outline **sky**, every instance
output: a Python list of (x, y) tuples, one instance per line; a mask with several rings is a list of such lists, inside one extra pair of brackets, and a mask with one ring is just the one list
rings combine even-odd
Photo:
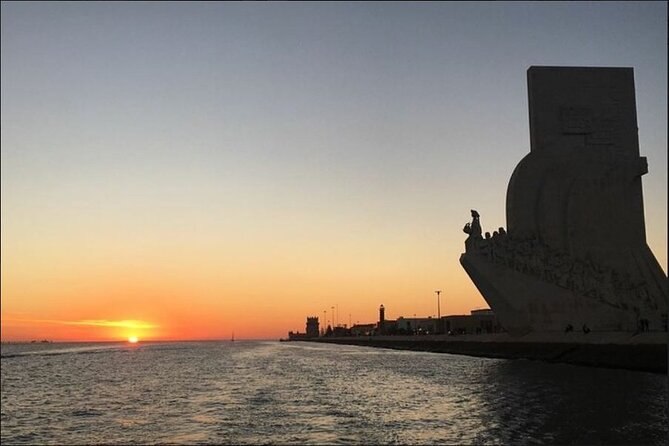
[(442, 3), (154, 2), (1, 2), (1, 134), (2, 340), (118, 340), (134, 334), (141, 339), (228, 339), (277, 338), (303, 328), (308, 314), (343, 324), (376, 322), (380, 303), (386, 307), (386, 318), (437, 315), (436, 289), (441, 289), (441, 314), (464, 314), (487, 305), (460, 265), (470, 208), (479, 211), (484, 232), (505, 225), (505, 190), (514, 167), (529, 151), (526, 70), (532, 65), (634, 67), (641, 156), (648, 157), (649, 173), (642, 178), (648, 244), (667, 271), (667, 7), (665, 2), (446, 2)]

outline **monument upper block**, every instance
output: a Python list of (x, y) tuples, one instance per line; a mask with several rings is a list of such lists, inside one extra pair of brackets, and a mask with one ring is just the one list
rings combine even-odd
[(528, 82), (531, 152), (539, 152), (577, 147), (608, 149), (625, 156), (639, 156), (633, 68), (566, 67), (532, 66), (527, 70)]
[(641, 176), (648, 172), (646, 159), (639, 156), (633, 68), (545, 67), (534, 66), (527, 69), (531, 142), (531, 151), (516, 166), (507, 189), (507, 228), (483, 236), (479, 213), (472, 211), (472, 222), (463, 227), (467, 237), (461, 263), (508, 332), (520, 334), (530, 331), (572, 331), (581, 326), (584, 334), (590, 330), (638, 332), (652, 330), (667, 331), (667, 277), (646, 242)]

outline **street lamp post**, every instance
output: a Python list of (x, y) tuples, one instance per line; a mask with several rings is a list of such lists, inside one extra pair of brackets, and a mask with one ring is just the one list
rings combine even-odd
[(438, 314), (438, 319), (437, 325), (438, 323), (438, 330), (440, 334), (443, 331), (441, 326), (442, 324), (440, 313), (440, 296), (441, 290), (436, 290), (435, 293), (437, 294)]

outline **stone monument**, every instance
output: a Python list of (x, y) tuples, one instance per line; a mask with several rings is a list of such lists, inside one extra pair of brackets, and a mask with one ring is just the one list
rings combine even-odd
[(648, 172), (646, 157), (639, 157), (633, 68), (552, 67), (534, 66), (527, 70), (528, 81), (531, 151), (519, 163), (509, 181), (506, 205), (507, 228), (482, 237), (479, 213), (472, 210), (473, 221), (464, 228), (467, 233), (466, 251), (460, 258), (461, 264), (509, 333), (521, 335), (530, 332), (583, 330), (584, 334), (590, 331), (667, 331), (667, 277), (646, 242), (641, 176)]

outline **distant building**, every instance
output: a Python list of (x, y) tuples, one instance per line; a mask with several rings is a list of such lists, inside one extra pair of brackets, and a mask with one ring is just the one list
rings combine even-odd
[(416, 334), (434, 334), (437, 332), (438, 324), (438, 319), (430, 317), (424, 318), (420, 318), (416, 317), (410, 318), (399, 317), (396, 322), (396, 330), (398, 334), (407, 334), (411, 335)]
[(295, 332), (289, 331), (288, 335), (290, 340), (297, 340), (302, 339), (317, 338), (319, 335), (319, 322), (318, 317), (307, 317), (306, 328), (306, 333)]
[(396, 333), (397, 327), (396, 321), (392, 320), (387, 320), (385, 317), (385, 308), (382, 304), (379, 309), (379, 321), (377, 327), (376, 334), (387, 335)]
[(319, 335), (319, 321), (318, 317), (307, 317), (306, 328), (306, 335), (309, 337), (318, 337)]
[(351, 327), (350, 332), (351, 336), (369, 336), (374, 334), (376, 328), (376, 324), (356, 324)]
[(337, 326), (333, 329), (332, 334), (333, 336), (338, 337), (344, 337), (351, 336), (351, 330), (345, 325), (341, 326)]
[(400, 317), (396, 321), (392, 321), (394, 325), (392, 330), (387, 330), (385, 334), (414, 335), (441, 334), (441, 333), (462, 334), (496, 333), (502, 330), (494, 313), (489, 309), (483, 309), (479, 310), (472, 310), (470, 315), (456, 315), (444, 316), (439, 319), (430, 317), (425, 318), (417, 317), (410, 318)]
[(472, 310), (469, 315), (454, 315), (442, 317), (445, 332), (451, 334), (471, 334), (494, 333), (502, 331), (498, 321), (492, 310), (488, 309), (482, 309), (480, 310)]
[[(333, 327), (328, 326), (322, 336), (329, 337), (366, 336), (379, 335), (430, 335), (446, 333), (453, 335), (464, 334), (472, 334), (495, 333), (503, 331), (492, 309), (483, 309), (471, 310), (470, 315), (452, 315), (439, 318), (427, 317), (400, 317), (396, 320), (388, 320), (385, 316), (385, 308), (382, 304), (379, 308), (379, 319), (377, 323), (363, 324), (356, 324), (349, 328), (345, 325)], [(307, 339), (319, 337), (319, 317), (307, 317), (306, 333), (294, 332), (289, 332), (289, 340)]]
[(379, 313), (378, 330), (380, 333), (383, 329), (383, 327), (385, 320), (385, 308), (383, 304), (381, 304), (379, 308)]
[(303, 333), (290, 331), (289, 330), (288, 335), (289, 340), (294, 340), (307, 339), (306, 333)]

